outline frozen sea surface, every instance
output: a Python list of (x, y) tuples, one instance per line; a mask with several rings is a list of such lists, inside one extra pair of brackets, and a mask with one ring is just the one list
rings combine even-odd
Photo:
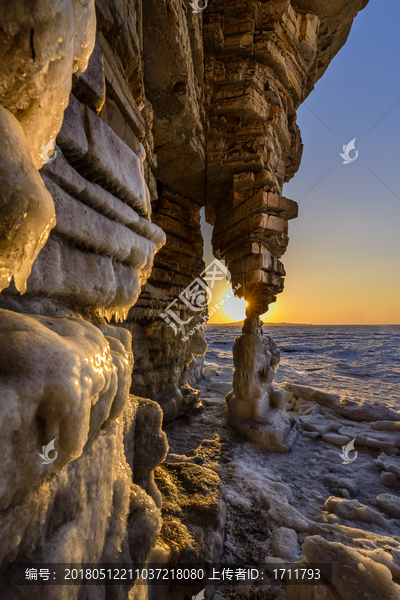
[[(354, 571), (349, 579), (348, 571), (341, 569), (343, 548), (330, 556), (333, 563), (339, 555), (337, 577), (346, 586), (349, 580), (357, 581), (356, 592), (347, 596), (355, 599), (359, 590), (364, 590), (366, 580), (358, 565), (367, 556), (371, 559), (368, 568), (375, 562), (387, 565), (392, 574), (386, 569), (387, 581), (398, 584), (400, 548), (400, 519), (377, 504), (377, 496), (395, 492), (382, 484), (380, 468), (375, 462), (380, 450), (357, 445), (357, 454), (350, 463), (343, 462), (342, 447), (318, 436), (312, 439), (299, 426), (299, 434), (289, 453), (271, 453), (244, 439), (227, 424), (228, 408), (224, 397), (231, 390), (232, 370), (232, 344), (241, 331), (240, 326), (205, 326), (205, 333), (209, 345), (202, 380), (198, 383), (203, 408), (164, 426), (168, 439), (170, 452), (166, 462), (189, 462), (209, 468), (219, 474), (227, 494), (227, 513), (221, 565), (249, 565), (264, 568), (267, 563), (276, 565), (286, 557), (289, 548), (282, 527), (291, 529), (290, 552), (297, 558), (305, 553), (303, 543), (309, 535), (341, 542), (352, 557)], [(274, 326), (267, 329), (282, 349), (282, 365), (277, 378), (343, 395), (355, 397), (399, 407), (397, 392), (400, 379), (399, 351), (400, 327), (350, 327)], [(215, 597), (221, 600), (261, 600), (282, 597), (281, 589), (252, 587), (232, 588), (219, 580)], [(335, 420), (334, 432), (342, 425), (372, 436), (384, 433), (372, 429), (369, 423), (353, 422), (316, 403), (310, 402), (314, 411), (331, 426)], [(355, 499), (361, 504), (359, 513), (351, 512)], [(397, 443), (390, 461), (399, 461)], [(293, 418), (300, 422), (300, 412), (291, 411)], [(360, 559), (354, 560), (354, 551), (360, 552)], [(297, 591), (293, 588), (291, 598), (299, 597)], [(393, 596), (400, 599), (397, 586)], [(276, 538), (282, 539), (277, 549)], [(384, 597), (374, 592), (376, 598)]]
[[(276, 379), (277, 383), (284, 381), (308, 386), (339, 395), (381, 404), (398, 410), (400, 406), (400, 325), (374, 326), (348, 326), (264, 325), (264, 334), (270, 334), (281, 348), (281, 363)], [(204, 329), (209, 348), (205, 356), (206, 364), (222, 367), (232, 365), (232, 346), (235, 339), (241, 332), (241, 326), (223, 325), (206, 325)]]

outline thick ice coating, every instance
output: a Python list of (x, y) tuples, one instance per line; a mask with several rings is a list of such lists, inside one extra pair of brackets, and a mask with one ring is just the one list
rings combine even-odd
[[(109, 417), (115, 418), (123, 411), (129, 393), (131, 365), (125, 347), (117, 340), (113, 340), (113, 350), (99, 329), (80, 318), (55, 318), (22, 315), (5, 310), (0, 310), (0, 393), (2, 400), (0, 407), (3, 434), (0, 441), (1, 469), (0, 506), (5, 509), (12, 501), (14, 496), (51, 472), (58, 472), (65, 464), (79, 457), (91, 434), (102, 426)], [(43, 465), (39, 453), (53, 438), (58, 452), (57, 460), (48, 465)], [(109, 327), (111, 334), (115, 328)]]
[(15, 117), (4, 107), (0, 106), (0, 137), (2, 141), (2, 149), (0, 160), (0, 291), (8, 286), (13, 275), (17, 289), (22, 293), (26, 290), (26, 282), (30, 274), (32, 265), (37, 255), (46, 242), (51, 229), (55, 224), (55, 211), (53, 201), (33, 163), (26, 142), (23, 130)]
[(17, 3), (3, 2), (0, 6), (0, 20), (6, 43), (2, 47), (0, 54), (1, 81), (0, 86), (0, 103), (7, 107), (19, 120), (25, 133), (28, 150), (37, 169), (43, 165), (43, 147), (58, 134), (62, 123), (64, 111), (68, 104), (68, 100), (72, 85), (72, 73), (85, 71), (95, 40), (95, 26), (94, 0), (23, 0)]

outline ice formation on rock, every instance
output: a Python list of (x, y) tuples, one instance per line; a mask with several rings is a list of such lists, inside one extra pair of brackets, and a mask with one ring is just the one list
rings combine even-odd
[[(174, 331), (160, 316), (205, 269), (199, 210), (205, 206), (207, 221), (213, 225), (214, 254), (224, 260), (249, 307), (243, 334), (236, 342), (233, 391), (228, 400), (230, 421), (237, 430), (271, 450), (289, 450), (294, 432), (293, 419), (282, 408), (289, 395), (272, 385), (279, 358), (273, 339), (261, 335), (258, 318), (283, 288), (284, 267), (279, 260), (288, 244), (288, 221), (297, 216), (297, 204), (282, 196), (282, 186), (298, 169), (302, 147), (295, 112), (345, 41), (357, 11), (365, 6), (366, 0), (310, 1), (214, 0), (201, 15), (192, 13), (180, 0), (119, 3), (115, 0), (24, 0), (0, 5), (0, 128), (2, 132), (0, 220), (0, 410), (2, 463), (0, 485), (1, 583), (6, 598), (55, 598), (60, 592), (51, 585), (18, 589), (13, 578), (14, 562), (133, 562), (140, 565), (160, 557), (170, 562), (188, 550), (201, 562), (218, 561), (222, 546), (226, 509), (216, 437), (205, 441), (200, 429), (192, 458), (173, 452), (161, 468), (169, 446), (160, 425), (193, 410), (198, 404), (198, 389), (206, 344), (201, 326), (207, 310), (193, 314), (185, 301), (175, 304), (181, 324)], [(314, 521), (295, 508), (291, 488), (270, 471), (244, 497), (230, 488), (231, 505), (247, 510), (255, 493), (268, 520), (279, 526), (273, 544), (277, 554), (290, 558), (297, 553), (295, 535), (316, 534)], [(322, 435), (351, 435), (339, 418), (350, 415), (375, 425), (357, 428), (358, 443), (383, 451), (377, 462), (384, 483), (392, 488), (400, 485), (395, 453), (399, 447), (396, 418), (385, 412), (377, 420), (367, 407), (355, 407), (347, 400), (318, 399), (336, 411)], [(144, 600), (148, 588), (128, 585), (112, 591), (96, 585), (89, 588), (63, 587), (62, 598)], [(396, 574), (397, 565), (374, 537), (379, 554), (362, 556), (374, 584), (379, 569), (389, 594), (392, 589), (386, 571)], [(221, 402), (210, 399), (225, 418), (222, 398), (230, 389), (230, 380), (213, 382), (209, 392), (221, 396)], [(320, 436), (319, 419), (304, 416), (304, 434)], [(398, 504), (380, 493), (375, 502), (392, 516)], [(41, 450), (54, 440), (57, 457), (43, 465)], [(357, 487), (340, 477), (328, 484), (352, 494)], [(232, 465), (231, 474), (245, 473)], [(382, 568), (369, 565), (375, 558)]]
[(286, 413), (283, 409), (286, 399), (286, 392), (280, 388), (274, 387), (273, 382), (280, 360), (280, 352), (276, 344), (270, 336), (265, 336), (255, 333), (244, 333), (235, 340), (233, 347), (233, 358), (235, 370), (233, 374), (233, 391), (228, 394), (226, 398), (229, 412), (228, 421), (238, 432), (248, 439), (258, 444), (267, 450), (285, 452), (289, 451), (296, 437), (294, 426), (294, 418)]
[(0, 166), (0, 181), (2, 193), (0, 208), (1, 221), (0, 260), (0, 291), (8, 287), (13, 276), (16, 288), (23, 294), (26, 289), (26, 282), (31, 272), (32, 265), (39, 252), (46, 243), (51, 229), (55, 224), (55, 213), (53, 201), (45, 187), (34, 165), (23, 130), (17, 120), (9, 110), (0, 105), (0, 127), (3, 144)]
[[(132, 133), (132, 151), (97, 114), (105, 100), (105, 78), (99, 45), (89, 69), (85, 72), (95, 41), (96, 23), (93, 2), (64, 1), (56, 3), (38, 2), (33, 6), (1, 5), (3, 46), (0, 97), (0, 126), (3, 133), (0, 262), (1, 285), (0, 316), (2, 461), (0, 493), (2, 546), (0, 561), (2, 567), (1, 584), (6, 598), (23, 597), (13, 577), (13, 561), (60, 562), (134, 562), (144, 565), (161, 529), (160, 495), (154, 483), (153, 470), (164, 458), (168, 447), (161, 427), (161, 411), (158, 404), (129, 396), (133, 361), (131, 336), (126, 329), (107, 324), (101, 315), (125, 317), (150, 273), (155, 252), (165, 241), (165, 233), (150, 221), (150, 202), (143, 165), (146, 152)], [(55, 597), (51, 585), (44, 592), (40, 586), (26, 591), (30, 598)], [(48, 151), (63, 122), (64, 109), (68, 106), (53, 158)], [(55, 455), (43, 463), (40, 450), (55, 446)], [(77, 588), (64, 591), (64, 598), (76, 598)], [(104, 597), (105, 589), (91, 589), (97, 598)], [(74, 75), (74, 90), (82, 102), (70, 94)], [(49, 160), (39, 175), (44, 159)]]
[(399, 587), (392, 580), (392, 574), (387, 566), (379, 563), (357, 551), (339, 542), (330, 542), (319, 536), (309, 536), (305, 541), (302, 548), (305, 555), (310, 562), (325, 562), (333, 565), (333, 585), (342, 600), (351, 600), (358, 598), (365, 600), (379, 599), (394, 600), (399, 597)]
[(7, 242), (2, 242), (0, 253), (0, 290), (8, 286), (13, 275), (18, 290), (24, 292), (33, 261), (47, 240), (50, 230), (55, 225), (54, 212), (50, 197), (44, 190), (36, 171), (43, 163), (41, 156), (44, 146), (56, 136), (61, 126), (64, 110), (67, 106), (72, 83), (72, 73), (85, 70), (94, 45), (95, 33), (94, 0), (56, 2), (45, 1), (37, 7), (27, 1), (14, 6), (10, 2), (3, 3), (0, 9), (0, 19), (2, 23), (2, 50), (0, 54), (1, 81), (0, 92), (2, 138), (6, 145), (2, 154), (2, 211), (7, 212), (2, 233)]

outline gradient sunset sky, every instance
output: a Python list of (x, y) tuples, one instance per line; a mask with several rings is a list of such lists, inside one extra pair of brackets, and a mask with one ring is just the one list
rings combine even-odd
[[(331, 63), (326, 73), (298, 111), (298, 121), (304, 144), (303, 158), (298, 174), (284, 187), (283, 195), (299, 202), (299, 217), (289, 223), (289, 248), (282, 258), (286, 270), (285, 289), (263, 317), (263, 321), (317, 324), (400, 324), (400, 37), (397, 32), (400, 19), (400, 4), (398, 0), (370, 0), (369, 6), (356, 17), (347, 43)], [(233, 298), (216, 311), (209, 323), (226, 323), (244, 319), (244, 302)], [(339, 154), (343, 152), (342, 146), (354, 139), (359, 156), (353, 163), (345, 165)], [(205, 264), (212, 262), (211, 239), (212, 227), (205, 223), (203, 211), (202, 226), (205, 242)], [(223, 281), (214, 287), (210, 307), (222, 300), (231, 288)]]

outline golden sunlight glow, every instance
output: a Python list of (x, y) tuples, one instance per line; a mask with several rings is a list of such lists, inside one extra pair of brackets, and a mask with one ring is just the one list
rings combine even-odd
[(245, 319), (245, 310), (248, 303), (242, 298), (237, 298), (233, 296), (225, 299), (224, 305), (216, 316), (220, 316), (221, 321), (232, 322), (241, 321)]

